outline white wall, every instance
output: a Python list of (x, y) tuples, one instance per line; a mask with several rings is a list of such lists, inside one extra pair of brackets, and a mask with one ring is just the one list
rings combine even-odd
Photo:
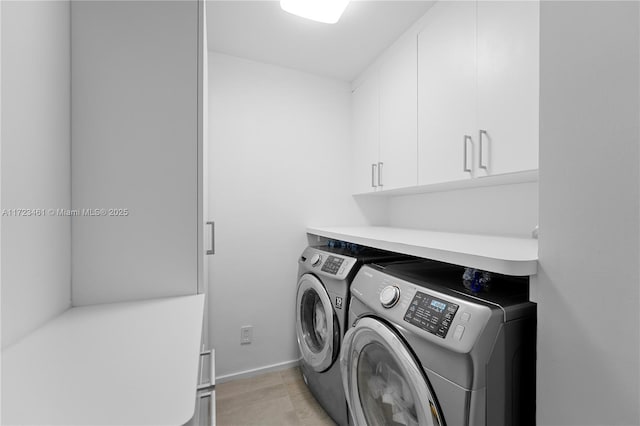
[(522, 183), (516, 184), (429, 193), (394, 197), (389, 200), (389, 226), (455, 232), (530, 237), (533, 229), (538, 223), (538, 183)]
[[(70, 207), (70, 23), (69, 1), (23, 2), (2, 1), (2, 156), (1, 173), (2, 209), (53, 209)], [(70, 306), (70, 218), (50, 216), (15, 217), (3, 215), (1, 219), (2, 307), (2, 348), (7, 347)]]
[(72, 108), (72, 145), (73, 209), (128, 209), (128, 216), (75, 216), (72, 223), (72, 252), (73, 305), (79, 305), (191, 294), (197, 292), (198, 190), (198, 159), (197, 2), (193, 1), (77, 1), (72, 3)]
[[(350, 195), (350, 88), (349, 84), (278, 67), (210, 52), (209, 70), (210, 100), (210, 215), (216, 222), (216, 254), (211, 258), (210, 301), (210, 339), (216, 351), (216, 374), (223, 376), (294, 360), (299, 357), (294, 331), (297, 260), (307, 243), (305, 228), (310, 225), (354, 225), (366, 223), (359, 206)], [(254, 325), (254, 343), (240, 346), (240, 327), (244, 325)], [(376, 209), (367, 209), (382, 217)]]
[(640, 425), (639, 386), (640, 366), (639, 222), (639, 113), (639, 14), (637, 2), (569, 2), (541, 2), (540, 201), (539, 273), (534, 282), (538, 295), (538, 384), (537, 413), (539, 425)]

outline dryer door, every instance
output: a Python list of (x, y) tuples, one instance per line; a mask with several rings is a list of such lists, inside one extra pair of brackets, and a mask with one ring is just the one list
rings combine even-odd
[(402, 339), (387, 325), (373, 318), (366, 317), (357, 321), (354, 327), (349, 330), (345, 336), (340, 356), (340, 361), (343, 383), (353, 420), (356, 426), (401, 425), (412, 426), (443, 426), (443, 421), (437, 402), (421, 369)]
[(327, 370), (336, 359), (339, 353), (340, 334), (339, 325), (329, 296), (322, 283), (314, 276), (310, 274), (305, 274), (299, 279), (296, 303), (296, 331), (298, 344), (304, 361), (316, 371), (321, 372)]

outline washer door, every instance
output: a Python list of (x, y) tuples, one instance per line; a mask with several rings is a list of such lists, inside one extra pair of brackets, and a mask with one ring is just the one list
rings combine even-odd
[(357, 321), (356, 325), (347, 332), (344, 339), (340, 357), (343, 385), (353, 420), (356, 426), (400, 425), (409, 426), (443, 426), (443, 419), (429, 385), (417, 362), (404, 343), (393, 330), (383, 323), (373, 318), (366, 317)]
[(338, 322), (331, 303), (330, 298), (321, 282), (314, 275), (306, 274), (299, 279), (297, 295), (296, 330), (298, 344), (304, 361), (316, 371), (321, 372), (327, 370), (336, 359), (339, 353), (340, 332)]

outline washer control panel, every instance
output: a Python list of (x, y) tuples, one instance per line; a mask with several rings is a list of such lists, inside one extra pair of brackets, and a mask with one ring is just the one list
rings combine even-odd
[(429, 287), (427, 282), (418, 284), (399, 278), (365, 264), (357, 273), (350, 288), (352, 298), (351, 307), (355, 316), (372, 313), (389, 322), (405, 328), (423, 338), (460, 353), (468, 352), (477, 342), (490, 321), (502, 321), (502, 315), (492, 318), (492, 310), (500, 308), (491, 308), (474, 300), (445, 293)]
[(329, 255), (321, 269), (321, 271), (326, 272), (335, 276), (339, 271), (344, 262), (345, 258), (338, 257), (333, 255)]
[(404, 316), (405, 321), (441, 338), (445, 338), (454, 317), (459, 307), (459, 305), (430, 295), (417, 290)]

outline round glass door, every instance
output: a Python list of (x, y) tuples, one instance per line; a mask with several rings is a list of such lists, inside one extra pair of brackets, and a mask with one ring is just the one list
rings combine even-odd
[(424, 374), (402, 340), (386, 325), (372, 318), (361, 318), (346, 335), (340, 357), (343, 385), (355, 425), (380, 426), (384, 425), (407, 426), (442, 426), (442, 417)]
[(296, 330), (298, 344), (304, 361), (316, 371), (321, 372), (329, 368), (335, 360), (339, 352), (339, 326), (329, 297), (322, 283), (314, 275), (306, 274), (299, 279), (297, 297)]

